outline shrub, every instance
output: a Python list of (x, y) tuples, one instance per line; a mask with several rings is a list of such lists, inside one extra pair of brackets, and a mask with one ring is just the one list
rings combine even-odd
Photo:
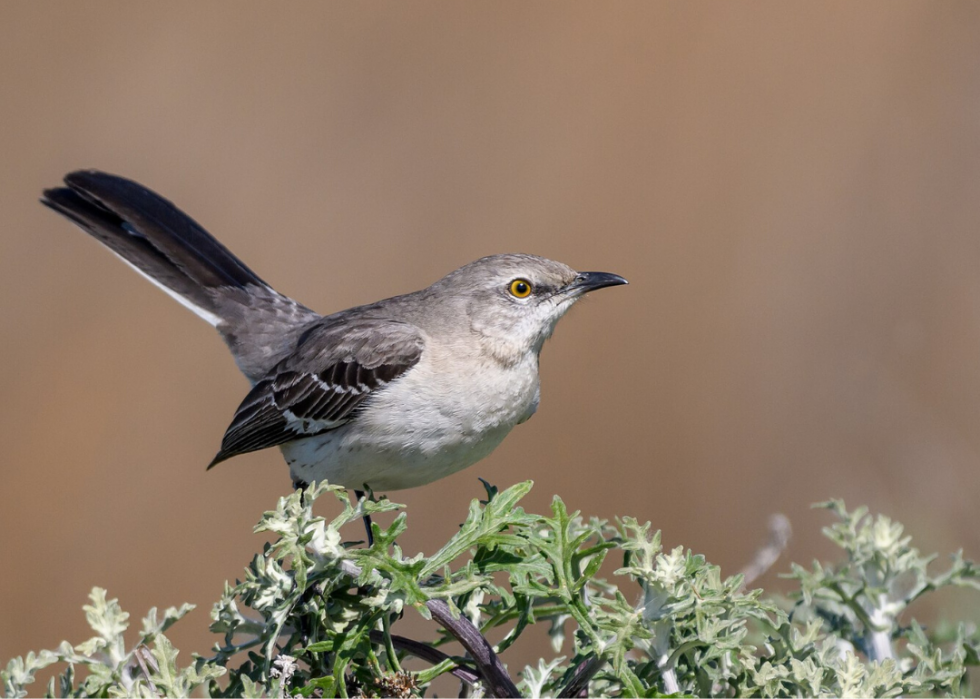
[[(745, 589), (742, 574), (724, 578), (717, 566), (682, 548), (662, 550), (659, 533), (627, 516), (612, 522), (570, 513), (556, 496), (549, 515), (527, 514), (518, 504), (531, 488), (529, 481), (500, 492), (487, 484), (486, 501), (474, 500), (459, 531), (435, 554), (406, 557), (396, 541), (408, 524), (402, 511), (386, 529), (374, 524), (372, 546), (345, 543), (340, 531), (366, 515), (403, 509), (392, 502), (363, 499), (353, 507), (340, 487), (321, 485), (282, 498), (254, 529), (275, 536), (246, 568), (244, 580), (228, 585), (212, 611), (211, 630), (221, 636), (211, 657), (195, 657), (183, 667), (164, 632), (193, 607), (149, 612), (132, 647), (123, 641), (129, 617), (101, 588), (93, 590), (84, 612), (96, 635), (86, 642), (13, 659), (1, 673), (6, 697), (25, 696), (38, 671), (57, 662), (65, 666), (47, 685), (50, 696), (308, 696), (421, 696), (435, 677), (449, 672), (490, 696), (660, 696), (667, 694), (711, 696), (836, 696), (961, 695), (969, 693), (967, 668), (980, 662), (977, 636), (964, 623), (940, 639), (912, 620), (902, 622), (909, 604), (945, 585), (980, 586), (980, 570), (957, 553), (942, 573), (931, 572), (933, 558), (920, 555), (898, 523), (836, 501), (823, 504), (837, 519), (823, 531), (843, 552), (835, 565), (791, 566), (799, 591), (784, 603)], [(511, 645), (534, 623), (547, 623), (555, 655), (512, 675), (503, 662)], [(420, 614), (440, 630), (424, 643), (391, 633), (403, 614)], [(313, 502), (326, 494), (336, 495), (344, 510), (331, 521), (313, 514)], [(409, 655), (428, 661), (428, 669), (407, 673), (400, 664)], [(609, 580), (599, 576), (610, 553), (622, 561)], [(451, 640), (461, 641), (466, 656), (449, 656), (441, 649)], [(485, 640), (488, 630), (501, 627), (507, 632), (495, 646)]]

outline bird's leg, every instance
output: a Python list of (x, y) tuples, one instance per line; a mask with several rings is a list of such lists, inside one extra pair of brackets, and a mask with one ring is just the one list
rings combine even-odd
[[(363, 521), (367, 536), (367, 543), (369, 547), (373, 546), (372, 520), (369, 514), (365, 514), (363, 517)], [(355, 489), (354, 492), (355, 496), (358, 501), (365, 497), (365, 491)], [(373, 502), (373, 493), (370, 493), (370, 498)]]
[(299, 479), (294, 479), (292, 483), (294, 490), (299, 490), (301, 497), (301, 503), (305, 503), (306, 497), (306, 492), (309, 486), (309, 484)]

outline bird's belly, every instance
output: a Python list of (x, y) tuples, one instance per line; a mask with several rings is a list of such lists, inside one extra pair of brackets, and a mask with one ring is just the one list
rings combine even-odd
[(410, 488), (427, 484), (471, 465), (487, 456), (504, 439), (511, 427), (485, 431), (478, 439), (456, 438), (397, 443), (389, 440), (380, 440), (360, 430), (347, 426), (338, 430), (282, 445), (283, 454), (289, 464), (292, 478), (306, 483), (323, 480), (352, 489), (371, 489), (378, 492)]
[[(515, 425), (527, 419), (537, 404), (537, 374), (535, 365), (532, 371), (512, 371), (496, 376), (486, 370), (478, 373), (480, 384), (447, 386), (425, 366), (420, 366), (403, 380), (394, 383), (351, 422), (336, 430), (286, 444), (281, 447), (294, 479), (309, 482), (323, 480), (350, 488), (363, 489), (365, 485), (378, 492), (416, 487), (449, 475), (481, 460), (496, 448)], [(493, 385), (487, 386), (488, 376)]]

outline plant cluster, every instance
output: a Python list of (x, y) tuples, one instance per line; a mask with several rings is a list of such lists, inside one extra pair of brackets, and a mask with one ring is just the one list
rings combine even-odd
[[(980, 663), (976, 631), (964, 623), (940, 639), (904, 616), (908, 605), (923, 595), (949, 585), (980, 587), (980, 569), (957, 554), (941, 573), (932, 572), (934, 558), (920, 555), (897, 522), (834, 502), (824, 504), (838, 519), (824, 531), (843, 553), (840, 563), (791, 568), (800, 591), (786, 602), (744, 589), (743, 575), (723, 577), (718, 567), (682, 548), (663, 550), (659, 533), (629, 517), (611, 521), (583, 517), (555, 497), (549, 515), (527, 514), (518, 504), (531, 488), (529, 481), (500, 492), (487, 484), (485, 501), (474, 500), (459, 531), (435, 554), (407, 556), (396, 542), (408, 525), (404, 511), (386, 528), (373, 523), (373, 544), (346, 543), (340, 531), (365, 516), (403, 509), (392, 502), (362, 499), (353, 506), (340, 488), (322, 484), (280, 499), (275, 510), (265, 513), (254, 531), (274, 536), (234, 585), (228, 584), (212, 611), (211, 630), (221, 636), (211, 657), (195, 656), (183, 667), (164, 632), (193, 607), (149, 612), (133, 645), (125, 644), (129, 616), (99, 588), (84, 611), (96, 637), (12, 660), (1, 673), (5, 697), (23, 697), (39, 671), (57, 662), (63, 666), (46, 687), (48, 696), (315, 696), (423, 696), (434, 678), (452, 672), (471, 696), (834, 696), (965, 695), (969, 667)], [(505, 665), (509, 650), (530, 625), (547, 624), (555, 656), (522, 668)], [(433, 636), (423, 641), (392, 633), (404, 614), (419, 614), (433, 622)], [(337, 497), (343, 509), (332, 521), (314, 514), (314, 502), (326, 493)], [(425, 661), (426, 669), (409, 671), (402, 665), (410, 656)], [(496, 645), (487, 641), (488, 631), (499, 628), (506, 632)], [(454, 640), (465, 652), (454, 656), (444, 650)]]

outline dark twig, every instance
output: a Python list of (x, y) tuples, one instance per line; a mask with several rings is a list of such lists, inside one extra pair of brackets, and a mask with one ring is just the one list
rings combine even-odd
[[(391, 641), (394, 647), (435, 665), (452, 658), (448, 655), (425, 643), (397, 635), (390, 635)], [(480, 681), (480, 677), (474, 669), (463, 665), (458, 665), (449, 672), (464, 682), (472, 685)], [(383, 631), (371, 630), (370, 635), (372, 643), (381, 644), (385, 642)]]
[(580, 663), (576, 667), (573, 675), (569, 682), (560, 692), (557, 696), (560, 698), (572, 698), (582, 696), (587, 696), (588, 687), (591, 680), (601, 667), (603, 663), (601, 658), (597, 655), (593, 655)]
[(768, 524), (769, 540), (758, 550), (753, 558), (740, 572), (744, 577), (742, 589), (753, 583), (773, 566), (785, 549), (791, 537), (792, 531), (790, 521), (786, 516), (777, 513), (770, 516)]
[(461, 615), (454, 619), (446, 602), (438, 599), (428, 601), (426, 605), (432, 614), (433, 618), (451, 633), (471, 655), (480, 673), (487, 692), (493, 697), (520, 697), (519, 692), (492, 647), (479, 631), (466, 617)]
[[(485, 688), (489, 695), (495, 697), (516, 697), (521, 696), (492, 647), (475, 626), (464, 615), (454, 619), (447, 603), (442, 600), (436, 599), (426, 602), (426, 606), (436, 621), (450, 632), (463, 646), (473, 659)], [(362, 574), (361, 568), (349, 560), (341, 560), (341, 568), (354, 579)]]

